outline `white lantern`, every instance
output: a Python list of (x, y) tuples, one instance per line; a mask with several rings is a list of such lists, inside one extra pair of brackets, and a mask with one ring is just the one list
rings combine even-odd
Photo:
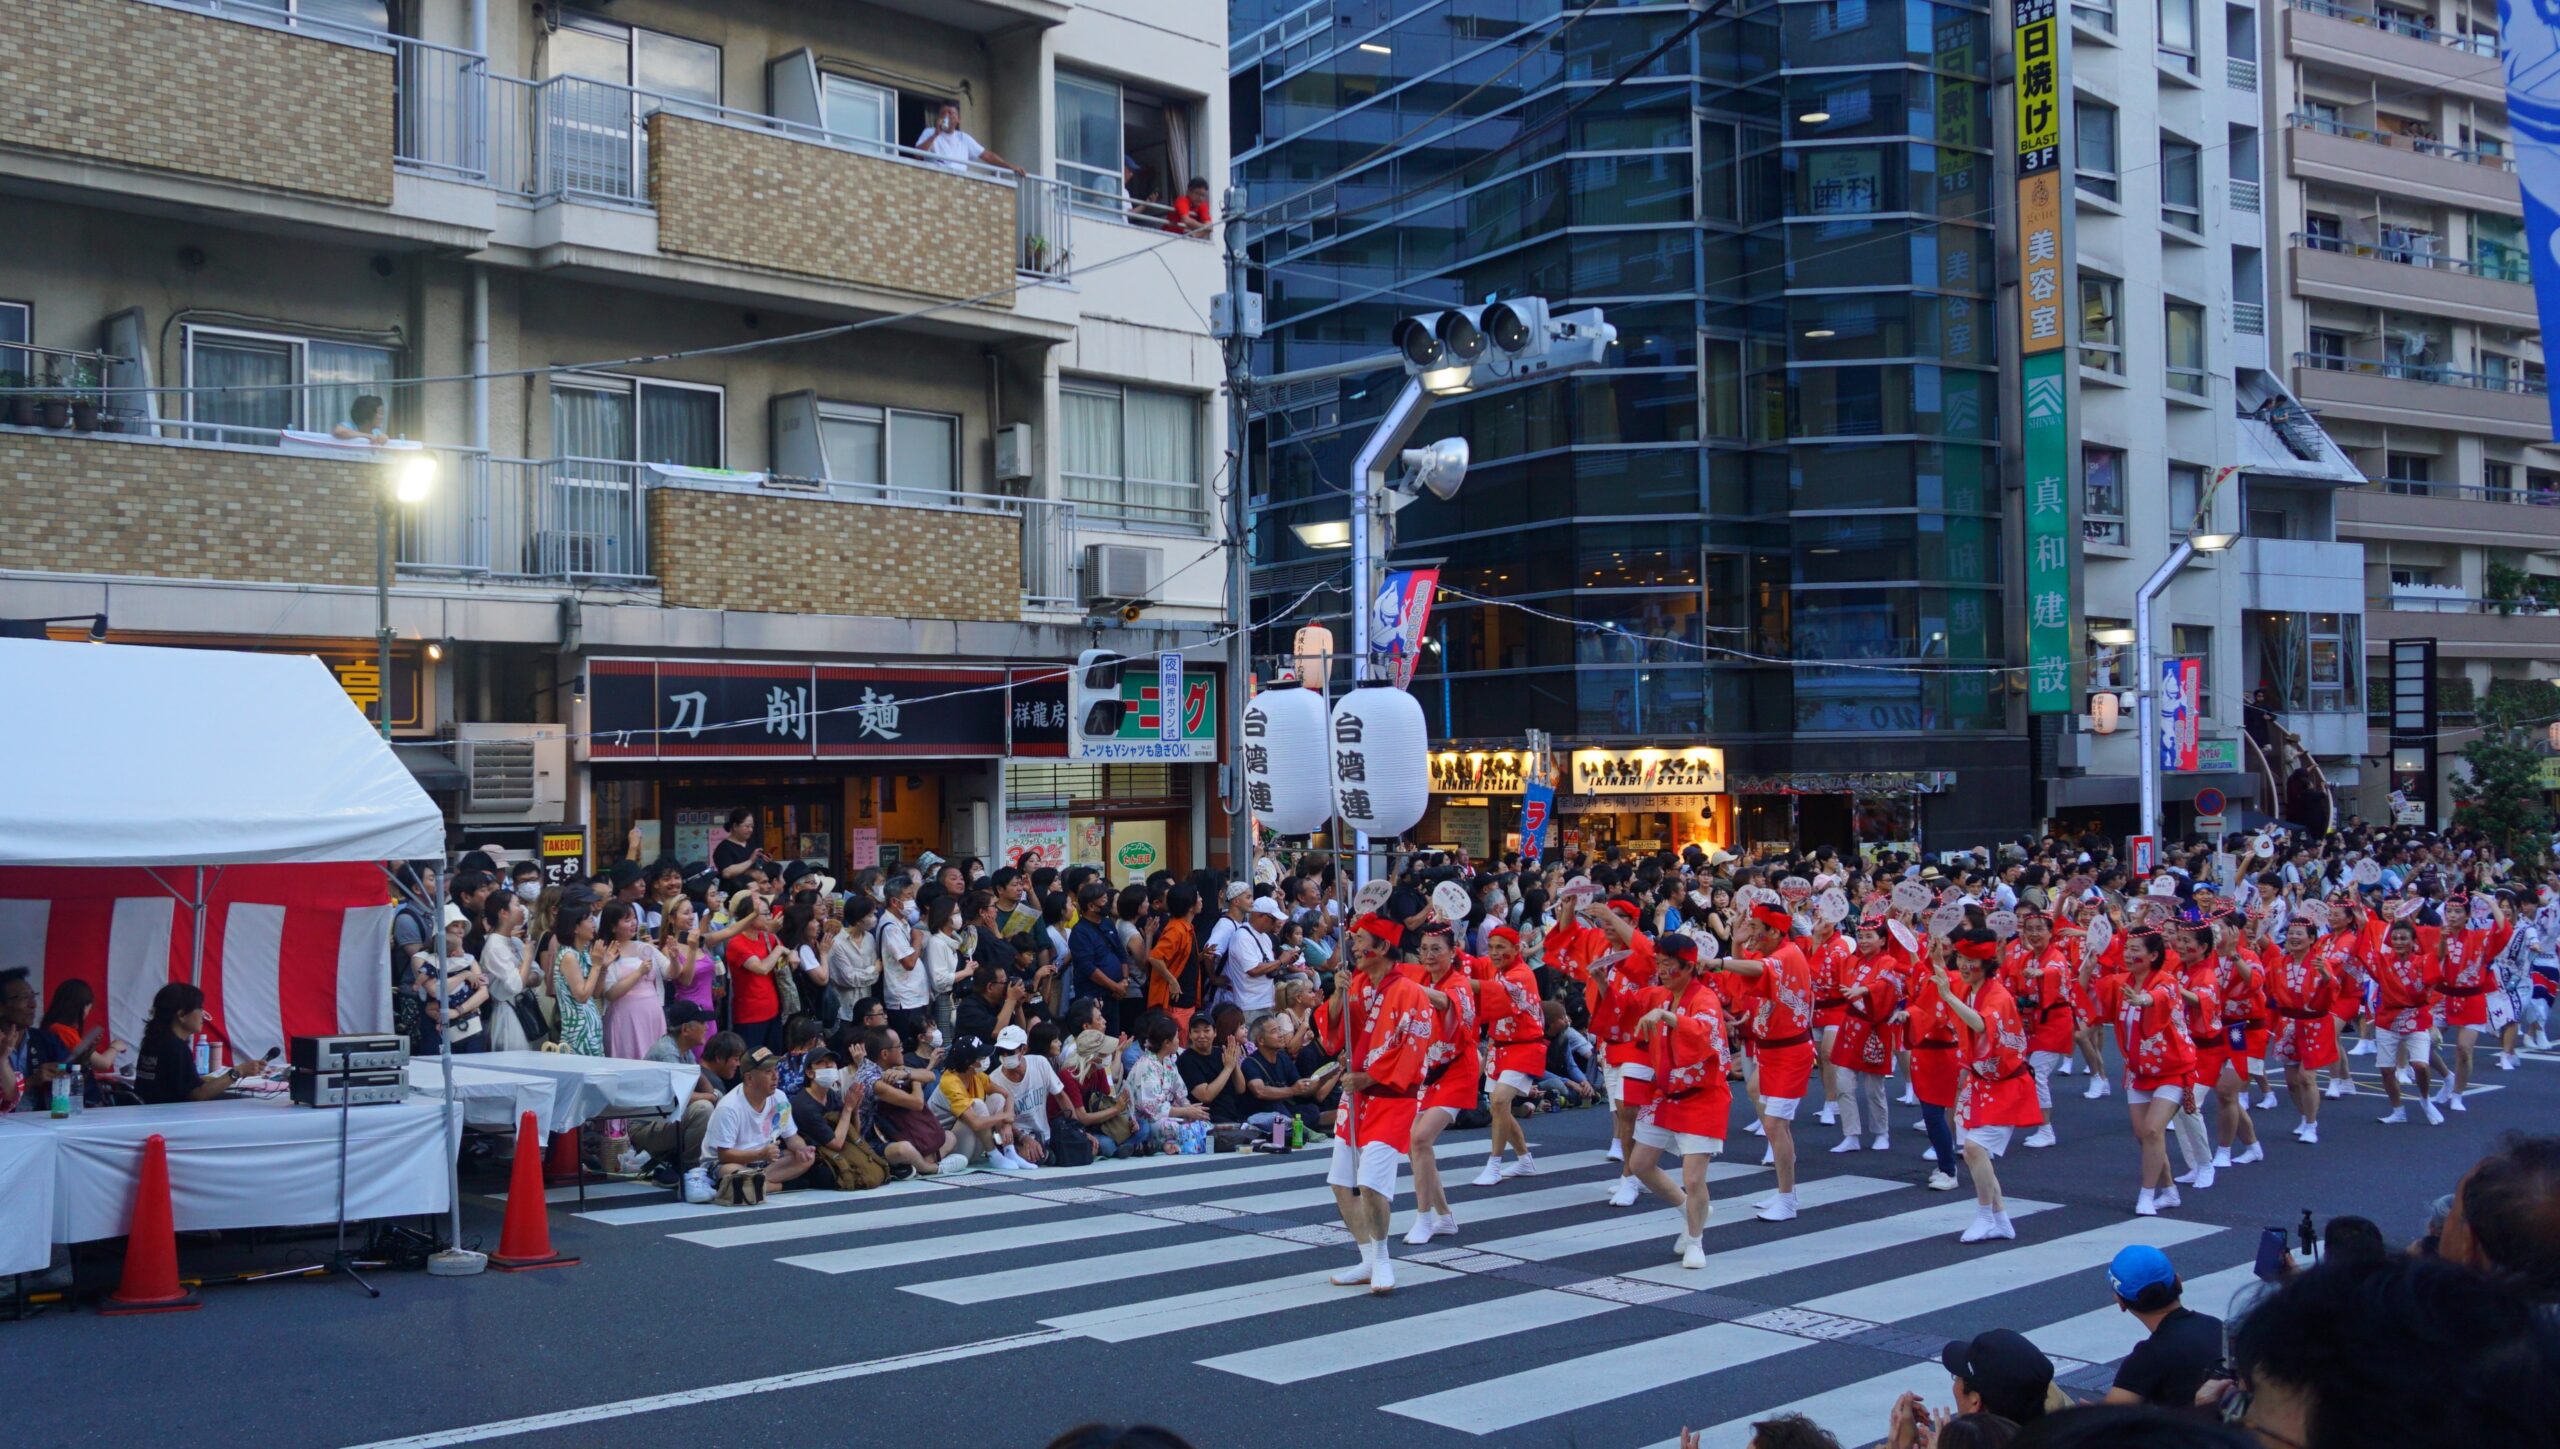
[(1294, 637), (1293, 646), (1298, 682), (1306, 688), (1321, 691), (1326, 688), (1334, 649), (1333, 634), (1323, 624), (1309, 624), (1298, 629)]
[(1428, 804), (1429, 771), (1427, 734), (1421, 706), (1404, 689), (1369, 685), (1349, 692), (1333, 708), (1329, 738), (1336, 809), (1351, 829), (1374, 836), (1398, 836), (1418, 825)]
[(1250, 809), (1266, 826), (1283, 835), (1304, 835), (1321, 828), (1330, 816), (1332, 803), (1327, 786), (1327, 718), (1322, 695), (1308, 690), (1284, 688), (1260, 692), (1245, 706), (1241, 734), (1246, 798)]

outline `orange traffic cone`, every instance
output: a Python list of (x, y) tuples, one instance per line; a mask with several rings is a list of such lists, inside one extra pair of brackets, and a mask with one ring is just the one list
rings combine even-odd
[(106, 1315), (193, 1311), (203, 1306), (195, 1293), (186, 1288), (179, 1279), (169, 1178), (163, 1137), (155, 1134), (145, 1140), (120, 1284), (99, 1311)]
[(582, 1177), (581, 1148), (581, 1132), (572, 1128), (554, 1134), (548, 1143), (548, 1155), (544, 1171), (546, 1181), (551, 1185), (574, 1184)]
[[(519, 1271), (576, 1264), (578, 1260), (553, 1253), (548, 1230), (547, 1207), (539, 1150), (540, 1137), (533, 1112), (522, 1113), (499, 1250), (489, 1258), (489, 1266), (505, 1271)], [(575, 1132), (562, 1134), (575, 1148)]]

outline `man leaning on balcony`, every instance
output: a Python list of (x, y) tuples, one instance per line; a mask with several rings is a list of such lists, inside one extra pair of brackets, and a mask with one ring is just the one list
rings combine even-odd
[(944, 169), (965, 175), (974, 161), (1007, 168), (1019, 176), (1027, 174), (1023, 168), (1012, 163), (982, 144), (960, 126), (958, 105), (946, 102), (939, 109), (933, 123), (916, 141), (915, 149), (931, 154)]

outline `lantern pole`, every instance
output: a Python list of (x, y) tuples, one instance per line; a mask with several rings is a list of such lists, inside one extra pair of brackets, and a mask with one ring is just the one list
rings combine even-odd
[[(1389, 545), (1386, 534), (1389, 512), (1378, 505), (1386, 487), (1387, 465), (1411, 439), (1435, 398), (1418, 377), (1410, 377), (1355, 457), (1352, 473), (1352, 684), (1370, 683), (1372, 626), (1380, 574)], [(1355, 835), (1355, 890), (1371, 879), (1370, 839), (1364, 831)]]

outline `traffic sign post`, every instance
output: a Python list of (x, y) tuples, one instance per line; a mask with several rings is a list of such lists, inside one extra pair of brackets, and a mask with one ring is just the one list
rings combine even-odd
[[(2197, 793), (2194, 800), (2194, 807), (2199, 817), (2221, 817), (2224, 813), (2227, 803), (2225, 792), (2216, 787), (2203, 787)], [(2204, 828), (2200, 818), (2199, 829)]]

